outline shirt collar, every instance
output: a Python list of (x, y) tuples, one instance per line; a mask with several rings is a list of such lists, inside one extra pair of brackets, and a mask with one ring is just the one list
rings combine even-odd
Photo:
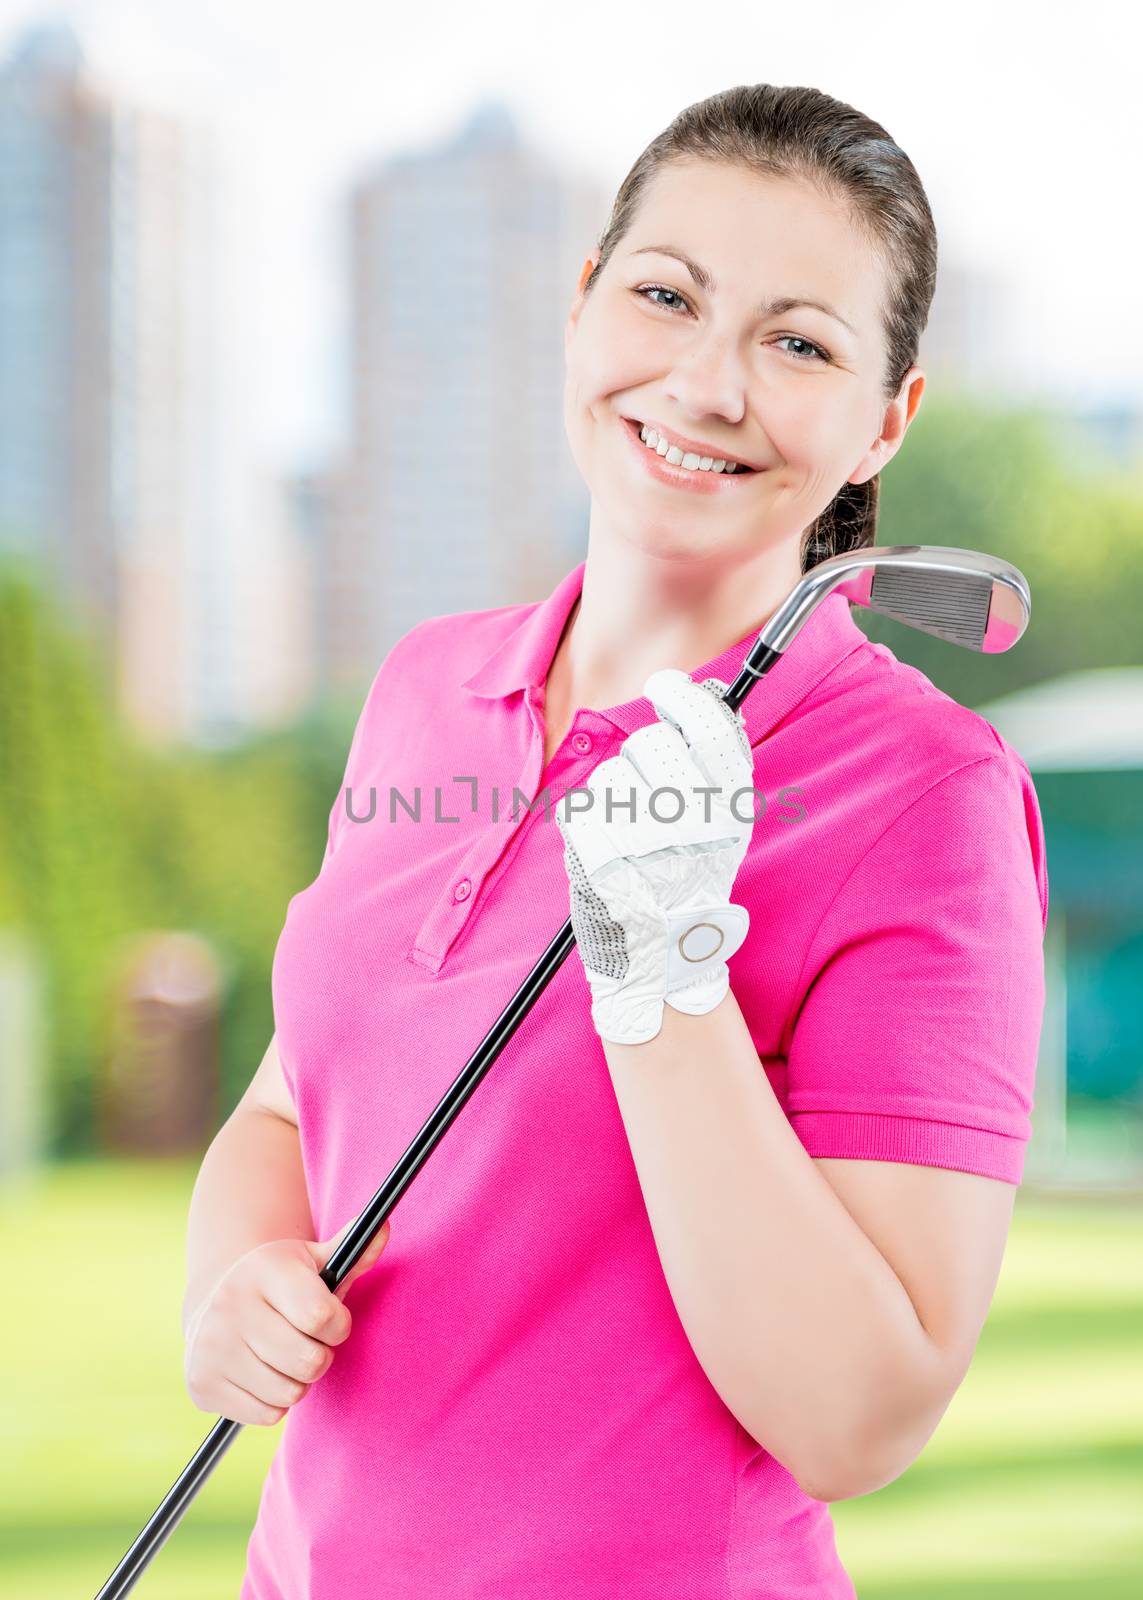
[[(816, 607), (786, 652), (745, 698), (741, 708), (751, 746), (758, 743), (829, 673), (867, 638), (851, 617), (848, 599), (836, 590)], [(586, 560), (567, 574), (545, 600), (537, 604), (460, 686), (472, 693), (487, 699), (504, 698), (516, 692), (543, 686), (565, 624), (582, 590)], [(760, 624), (721, 654), (689, 672), (693, 682), (714, 676), (729, 684), (736, 677), (760, 630)], [(650, 699), (643, 697), (595, 712), (628, 734), (656, 719)]]

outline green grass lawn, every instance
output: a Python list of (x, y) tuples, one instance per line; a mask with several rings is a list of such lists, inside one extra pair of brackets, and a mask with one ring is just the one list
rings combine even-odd
[[(1143, 1208), (1111, 1201), (1044, 1201), (1022, 1192), (997, 1298), (972, 1368), (933, 1440), (909, 1473), (877, 1494), (833, 1506), (840, 1549), (863, 1600), (1033, 1600), (1095, 1596), (1123, 1600), (1143, 1594)], [(183, 1391), (181, 1311), (186, 1210), (198, 1164), (107, 1162), (52, 1167), (25, 1184), (0, 1186), (0, 1230), (5, 1242), (4, 1385), (0, 1408), (0, 1593), (46, 1600), (91, 1599), (213, 1424)], [(206, 1600), (237, 1595), (262, 1481), (282, 1429), (245, 1428), (136, 1588), (150, 1600)]]

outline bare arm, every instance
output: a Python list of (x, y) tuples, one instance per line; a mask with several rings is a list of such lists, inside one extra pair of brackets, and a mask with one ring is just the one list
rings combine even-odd
[(244, 1096), (207, 1149), (195, 1183), (188, 1216), (187, 1251), (187, 1285), (182, 1314), (184, 1335), (196, 1306), (236, 1260), (255, 1246), (280, 1238), (313, 1239), (314, 1233), (295, 1114), (273, 1039)]
[(660, 1034), (644, 1044), (603, 1044), (665, 1277), (691, 1346), (717, 1392), (744, 1427), (790, 1471), (808, 1494), (823, 1501), (868, 1493), (897, 1477), (918, 1454), (942, 1415), (968, 1366), (996, 1284), (1016, 1186), (961, 1172), (879, 1161), (812, 1159), (801, 1144), (761, 1070), (745, 1020), (732, 991), (712, 1012), (694, 1018), (665, 1006)]

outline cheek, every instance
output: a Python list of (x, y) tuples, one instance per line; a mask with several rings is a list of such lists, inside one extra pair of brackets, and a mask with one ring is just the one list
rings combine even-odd
[(852, 449), (856, 423), (848, 410), (826, 403), (820, 388), (815, 395), (808, 383), (799, 386), (791, 385), (775, 397), (775, 404), (762, 419), (765, 430), (784, 460), (795, 466), (810, 468), (827, 468), (836, 460), (847, 458)]
[(595, 398), (587, 375), (580, 371), (578, 361), (573, 362), (569, 357), (565, 378), (563, 411), (566, 439), (571, 456), (581, 476), (590, 481), (595, 431), (593, 417)]
[(594, 309), (590, 323), (581, 318), (580, 335), (568, 360), (569, 375), (573, 374), (581, 403), (587, 405), (626, 393), (650, 382), (667, 370), (671, 357), (671, 345), (647, 318), (631, 315), (620, 303), (600, 301)]

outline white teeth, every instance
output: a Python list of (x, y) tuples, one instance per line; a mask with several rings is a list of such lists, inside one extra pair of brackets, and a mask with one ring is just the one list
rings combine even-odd
[(737, 464), (723, 459), (700, 456), (694, 452), (684, 452), (677, 446), (672, 446), (666, 438), (658, 435), (655, 430), (642, 426), (639, 436), (642, 442), (661, 456), (669, 463), (689, 470), (733, 473), (738, 470)]

